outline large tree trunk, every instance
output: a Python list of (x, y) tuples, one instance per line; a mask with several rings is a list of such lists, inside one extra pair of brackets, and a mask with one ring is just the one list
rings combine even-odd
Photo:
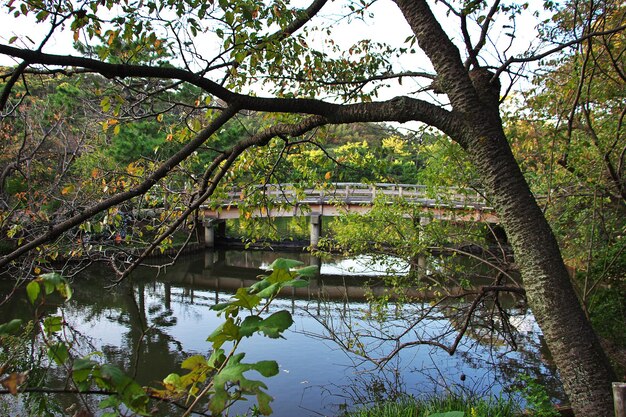
[(483, 124), (478, 127), (467, 142), (467, 151), (480, 174), (486, 191), (491, 197), (514, 251), (516, 262), (521, 270), (529, 304), (541, 329), (559, 371), (560, 377), (576, 415), (581, 416), (613, 416), (611, 384), (615, 377), (596, 335), (582, 309), (567, 272), (555, 237), (533, 196), (513, 156), (501, 126), (494, 126), (490, 129)]
[(596, 336), (580, 305), (568, 275), (555, 237), (533, 196), (514, 158), (504, 132), (499, 114), (499, 83), (491, 81), (492, 74), (483, 69), (476, 68), (469, 72), (464, 66), (457, 48), (446, 35), (425, 0), (395, 0), (415, 34), (419, 45), (430, 59), (437, 74), (437, 87), (447, 95), (461, 127), (445, 132), (465, 149), (479, 172), (485, 190), (490, 197), (509, 238), (521, 271), (529, 302), (559, 371), (560, 377), (576, 415), (581, 416), (613, 416), (611, 385), (614, 375)]

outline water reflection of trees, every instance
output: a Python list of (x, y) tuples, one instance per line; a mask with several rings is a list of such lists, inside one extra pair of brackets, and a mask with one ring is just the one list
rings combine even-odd
[[(521, 318), (534, 328), (516, 332), (517, 343), (514, 350), (499, 337), (486, 338), (486, 326), (483, 332), (467, 332), (453, 356), (442, 355), (442, 349), (435, 345), (454, 339), (457, 334), (444, 334), (454, 328), (454, 321), (446, 317), (445, 309), (436, 313), (421, 304), (418, 308), (392, 305), (393, 319), (382, 320), (368, 318), (370, 313), (350, 311), (351, 317), (347, 327), (345, 310), (338, 306), (330, 307), (317, 319), (324, 325), (326, 333), (311, 335), (340, 345), (343, 350), (354, 353), (355, 372), (347, 383), (334, 385), (326, 391), (329, 397), (335, 397), (335, 404), (371, 404), (382, 398), (395, 399), (408, 394), (415, 395), (442, 393), (487, 397), (494, 395), (514, 395), (521, 383), (519, 375), (528, 375), (542, 385), (554, 399), (565, 399), (564, 394), (542, 337), (538, 331), (529, 311), (514, 309), (510, 317)], [(397, 333), (390, 334), (390, 329), (412, 328), (413, 332), (404, 334), (409, 342), (401, 351), (394, 351), (399, 341)], [(420, 317), (419, 329), (409, 317), (427, 308), (430, 317)], [(410, 373), (419, 375), (418, 379), (424, 382), (418, 386), (410, 386), (404, 381)], [(443, 357), (457, 358), (451, 363), (445, 361)], [(398, 315), (399, 309), (406, 313), (405, 318)], [(409, 352), (408, 346), (420, 352)], [(420, 357), (421, 362), (415, 363), (413, 359)]]
[[(488, 368), (492, 374), (490, 380), (501, 385), (514, 385), (518, 375), (524, 372), (551, 389), (551, 394), (556, 398), (563, 398), (562, 392), (538, 329), (525, 304), (525, 295), (518, 277), (510, 272), (509, 260), (504, 257), (492, 257), (477, 261), (471, 257), (452, 256), (432, 258), (426, 265), (428, 274), (420, 273), (368, 279), (371, 285), (378, 285), (382, 279), (386, 287), (370, 287), (367, 302), (356, 302), (347, 298), (340, 301), (323, 299), (324, 291), (318, 291), (306, 304), (304, 311), (324, 326), (326, 333), (309, 335), (336, 343), (343, 349), (354, 354), (355, 366), (361, 366), (365, 363), (373, 364), (376, 372), (356, 383), (348, 384), (346, 395), (354, 397), (364, 395), (374, 398), (373, 387), (389, 398), (398, 394), (403, 385), (396, 377), (401, 374), (395, 361), (401, 351), (420, 346), (442, 349), (454, 354), (469, 367), (482, 371)], [(461, 389), (490, 390), (489, 385), (460, 374), (453, 378), (442, 378), (437, 362), (433, 360), (431, 369), (419, 369), (405, 363), (403, 367), (433, 380), (432, 386), (448, 389), (455, 387)], [(261, 252), (256, 252), (252, 259), (238, 260), (234, 253), (221, 257), (225, 264), (230, 260), (238, 265), (257, 266), (265, 262)], [(289, 305), (287, 299), (276, 308), (288, 308), (297, 316), (300, 303), (292, 299)], [(363, 282), (363, 278), (343, 277), (343, 285), (354, 282)], [(353, 392), (352, 387), (358, 387), (359, 394)], [(341, 387), (336, 387), (335, 392), (342, 392)], [(352, 398), (360, 402), (367, 398)], [(202, 273), (213, 270), (205, 268)]]
[[(462, 372), (455, 378), (445, 377), (435, 359), (431, 368), (413, 367), (412, 372), (420, 373), (430, 380), (433, 387), (439, 387), (449, 392), (478, 391), (479, 395), (489, 394), (493, 385), (499, 385), (501, 390), (514, 390), (522, 374), (528, 375), (546, 388), (553, 398), (564, 398), (564, 394), (542, 337), (532, 315), (526, 306), (525, 293), (517, 277), (508, 272), (508, 264), (497, 259), (466, 265), (453, 262), (452, 267), (446, 266), (446, 259), (438, 258), (429, 275), (415, 274), (388, 279), (393, 285), (384, 295), (372, 295), (369, 303), (348, 309), (327, 302), (325, 309), (310, 310), (311, 314), (324, 327), (324, 333), (311, 335), (336, 344), (361, 359), (359, 366), (370, 362), (376, 370), (386, 369), (405, 349), (439, 349), (460, 358), (468, 367), (491, 372), (490, 383), (473, 380)], [(396, 387), (403, 385), (391, 378), (373, 383), (372, 387), (385, 388), (391, 398), (397, 395)], [(422, 295), (415, 296), (407, 289), (417, 287), (423, 289)], [(391, 376), (398, 374), (398, 369), (391, 366)], [(373, 399), (356, 397), (357, 401)], [(367, 389), (358, 394), (369, 393)]]
[[(273, 309), (287, 309), (297, 316), (312, 317), (324, 325), (327, 333), (311, 335), (338, 343), (346, 352), (351, 352), (353, 363), (359, 370), (348, 383), (337, 383), (324, 388), (328, 401), (337, 404), (367, 403), (382, 398), (394, 398), (417, 388), (406, 385), (403, 377), (409, 372), (422, 375), (422, 390), (469, 390), (490, 392), (495, 383), (500, 387), (514, 383), (517, 375), (524, 372), (550, 388), (556, 379), (547, 359), (545, 347), (524, 304), (523, 294), (514, 278), (504, 274), (489, 276), (489, 269), (482, 266), (466, 268), (472, 274), (448, 274), (442, 261), (430, 265), (430, 275), (408, 275), (383, 279), (388, 287), (369, 287), (369, 299), (356, 302), (347, 298), (339, 301), (324, 299), (322, 291), (311, 291), (308, 299), (284, 298), (277, 301)], [(132, 284), (128, 283), (103, 291), (109, 273), (101, 269), (73, 281), (74, 297), (65, 309), (77, 331), (85, 330), (92, 336), (81, 339), (84, 353), (96, 350), (103, 351), (105, 361), (119, 366), (143, 384), (155, 386), (169, 373), (178, 371), (179, 364), (192, 352), (185, 352), (184, 340), (173, 336), (172, 328), (178, 324), (177, 313), (189, 306), (210, 306), (229, 297), (221, 288), (209, 289), (208, 284), (220, 281), (214, 277), (215, 265), (207, 265), (202, 257), (193, 257), (169, 269), (167, 274), (155, 279), (153, 271), (136, 275)], [(446, 370), (438, 350), (442, 348), (455, 353), (456, 363), (463, 363), (464, 371)], [(419, 364), (412, 363), (402, 352), (420, 346), (429, 359)], [(364, 282), (364, 278), (344, 277), (343, 285), (357, 285)], [(255, 255), (254, 262), (263, 262), (263, 257)], [(367, 278), (371, 284), (382, 279)], [(558, 389), (552, 393), (560, 398)], [(317, 289), (324, 287), (320, 280)]]
[[(96, 335), (102, 337), (101, 349), (108, 361), (124, 369), (142, 383), (153, 383), (162, 379), (186, 358), (182, 342), (169, 335), (168, 329), (176, 324), (177, 320), (165, 299), (169, 296), (167, 291), (162, 290), (163, 284), (155, 284), (148, 290), (144, 284), (126, 285), (106, 291), (102, 296), (94, 297), (94, 294), (102, 293), (102, 283), (94, 276), (75, 286), (74, 296), (68, 307), (68, 315), (78, 322), (90, 323), (96, 331)], [(98, 327), (106, 324), (113, 324), (115, 329), (120, 329), (121, 345), (116, 345), (107, 339), (113, 335), (98, 334)]]

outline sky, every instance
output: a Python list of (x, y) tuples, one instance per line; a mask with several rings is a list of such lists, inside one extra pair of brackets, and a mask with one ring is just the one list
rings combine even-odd
[[(378, 0), (368, 10), (374, 14), (375, 18), (364, 21), (357, 19), (343, 20), (333, 26), (332, 39), (346, 48), (364, 38), (399, 46), (412, 32), (395, 4), (390, 0)], [(46, 34), (45, 30), (36, 24), (32, 16), (16, 18), (7, 14), (4, 7), (0, 12), (0, 25), (8, 30), (0, 32), (0, 42), (6, 44), (13, 35), (21, 38), (13, 45), (32, 48), (36, 47)], [(532, 18), (530, 9), (517, 26), (522, 29), (516, 32), (515, 47), (510, 53), (521, 53), (528, 49), (529, 44), (536, 41), (536, 32), (534, 28), (537, 22)], [(430, 71), (431, 67), (426, 57), (419, 51), (415, 54), (405, 54), (394, 62), (397, 71)], [(404, 78), (402, 85), (395, 81), (390, 83), (390, 87), (382, 90), (378, 99), (382, 100), (417, 90), (423, 86), (423, 80), (416, 81)], [(54, 36), (45, 47), (43, 51), (59, 54), (76, 54), (72, 47), (72, 35), (69, 30)], [(314, 23), (328, 24), (337, 19), (345, 8), (345, 1), (330, 1), (316, 18)], [(450, 37), (458, 41), (461, 37), (457, 18), (453, 16), (446, 17), (445, 10), (440, 6), (435, 6), (434, 10)], [(494, 42), (502, 50), (510, 39), (502, 28), (509, 21), (499, 21), (494, 25), (501, 29), (494, 31), (495, 37)], [(15, 61), (5, 56), (0, 56), (0, 65), (16, 65)], [(324, 48), (323, 43), (314, 38), (309, 41), (317, 48)], [(211, 44), (204, 39), (197, 44)], [(204, 51), (207, 55), (212, 52), (210, 47)], [(430, 100), (436, 100), (440, 97), (430, 96)], [(265, 95), (262, 90), (256, 94)], [(308, 2), (302, 1), (303, 7)]]

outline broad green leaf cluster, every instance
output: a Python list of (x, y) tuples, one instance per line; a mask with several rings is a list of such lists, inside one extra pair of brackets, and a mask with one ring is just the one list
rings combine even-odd
[(272, 338), (279, 338), (294, 323), (291, 314), (285, 310), (276, 312), (264, 318), (263, 313), (284, 287), (299, 287), (308, 285), (306, 278), (316, 275), (316, 267), (293, 268), (303, 265), (298, 261), (283, 259), (277, 259), (269, 268), (273, 272), (248, 288), (240, 288), (230, 301), (218, 304), (211, 308), (225, 319), (206, 339), (212, 344), (212, 352), (208, 359), (200, 355), (192, 356), (184, 361), (180, 367), (189, 371), (182, 375), (172, 373), (163, 380), (164, 389), (151, 391), (160, 398), (187, 398), (194, 405), (204, 398), (208, 398), (208, 409), (215, 414), (221, 413), (234, 402), (249, 396), (256, 397), (259, 411), (266, 415), (271, 414), (271, 396), (266, 392), (267, 386), (261, 381), (250, 379), (246, 374), (251, 371), (255, 371), (265, 377), (270, 377), (278, 374), (278, 366), (275, 360), (268, 360), (251, 363), (242, 362), (246, 353), (237, 353), (238, 346), (242, 339), (258, 334)]

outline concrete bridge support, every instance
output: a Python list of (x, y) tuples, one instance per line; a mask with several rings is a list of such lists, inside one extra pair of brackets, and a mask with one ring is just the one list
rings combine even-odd
[[(425, 276), (427, 271), (426, 270), (426, 258), (423, 254), (418, 256), (418, 276)], [(431, 221), (431, 217), (420, 217), (419, 222), (421, 227), (423, 228), (427, 226)], [(420, 237), (420, 241), (423, 240), (423, 232)]]
[(214, 248), (215, 246), (216, 238), (225, 236), (225, 221), (220, 219), (212, 218), (203, 218), (204, 234), (204, 244), (206, 248)]
[(321, 236), (322, 228), (322, 214), (315, 212), (310, 213), (310, 244), (312, 248), (317, 248)]
[(213, 268), (215, 261), (215, 252), (212, 250), (205, 250), (204, 253), (204, 269), (206, 269), (210, 270)]

